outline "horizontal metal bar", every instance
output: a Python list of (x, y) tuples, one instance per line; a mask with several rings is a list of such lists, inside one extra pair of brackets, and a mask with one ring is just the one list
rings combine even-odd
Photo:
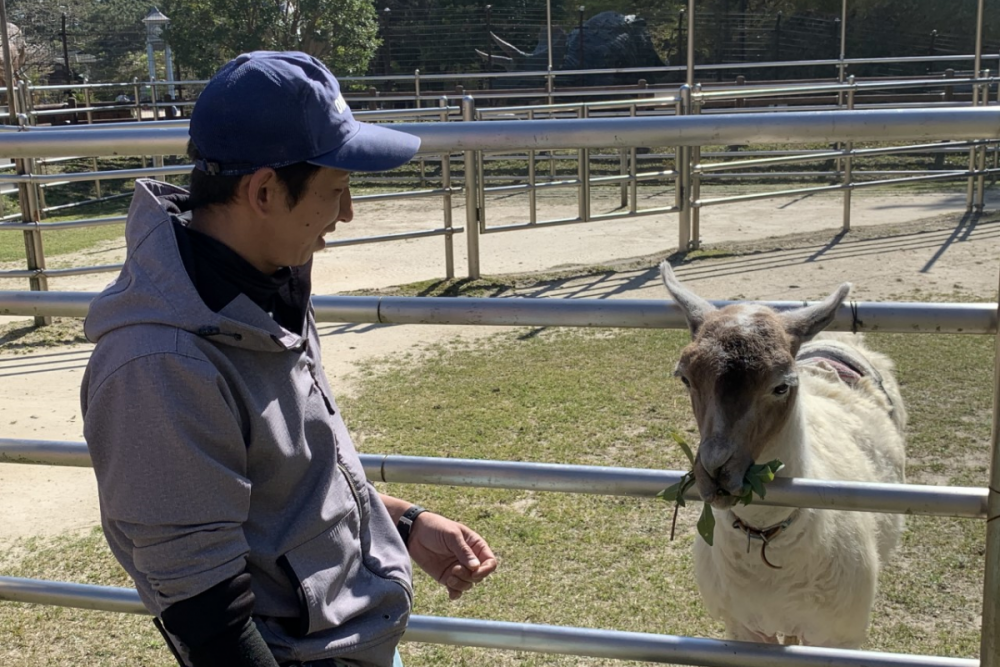
[(122, 224), (126, 222), (128, 216), (114, 216), (108, 217), (55, 222), (48, 222), (30, 223), (20, 222), (12, 223), (6, 222), (0, 223), (0, 231), (7, 230), (20, 230), (43, 231), (73, 228), (92, 227), (116, 224)]
[(989, 173), (997, 170), (971, 171), (966, 171), (956, 171), (943, 174), (932, 174), (928, 175), (894, 179), (886, 179), (871, 181), (851, 182), (850, 189), (859, 189), (919, 182), (956, 179), (984, 173)]
[(91, 89), (126, 87), (132, 88), (137, 85), (142, 86), (148, 85), (145, 81), (124, 83), (120, 82), (103, 82), (72, 84), (57, 84), (35, 85), (29, 85), (30, 92), (35, 92)]
[(410, 618), (403, 640), (464, 646), (610, 659), (717, 667), (897, 667), (979, 667), (979, 660), (800, 646), (783, 646), (701, 638), (573, 627), (504, 622), (461, 618), (445, 618), (415, 615)]
[(0, 278), (22, 278), (47, 277), (51, 278), (66, 277), (104, 273), (120, 271), (123, 265), (121, 264), (105, 265), (69, 268), (63, 269), (38, 269), (8, 270), (0, 271)]
[[(367, 454), (360, 457), (369, 479), (392, 483), (422, 484), (650, 498), (681, 479), (683, 471), (673, 471), (558, 464)], [(986, 519), (988, 490), (984, 488), (881, 484), (805, 479), (778, 478), (769, 484), (767, 498), (756, 502), (766, 505), (981, 519)], [(86, 444), (77, 442), (0, 439), (0, 461), (14, 463), (36, 463), (66, 466), (86, 467), (90, 465)], [(697, 492), (691, 489), (686, 497), (697, 501)]]
[[(6, 291), (0, 293), (0, 315), (50, 315), (62, 317), (74, 317), (85, 318), (91, 302), (98, 294), (91, 292), (48, 292)], [(48, 296), (38, 296), (43, 294)]]
[(530, 190), (541, 191), (551, 189), (556, 189), (574, 187), (579, 186), (580, 182), (578, 179), (567, 179), (563, 180), (539, 182), (534, 184), (527, 183), (499, 186), (492, 186), (485, 188), (485, 193), (490, 194), (530, 191)]
[[(669, 300), (638, 300), (515, 298), (390, 297), (386, 296), (317, 296), (312, 299), (318, 321), (346, 323), (437, 324), (492, 326), (565, 326), (570, 327), (687, 328), (681, 309)], [(938, 333), (995, 334), (997, 330), (996, 303), (853, 302), (841, 306), (828, 330), (894, 333)], [(88, 303), (98, 294), (89, 292), (0, 291), (0, 315), (86, 317)], [(767, 301), (762, 303), (779, 310), (801, 307), (809, 302)], [(739, 301), (712, 301), (719, 308)], [(852, 314), (852, 306), (856, 308), (857, 320)]]
[[(747, 62), (710, 64), (695, 64), (695, 71), (713, 71), (719, 69), (763, 68), (778, 68), (807, 66), (871, 64), (923, 63), (975, 61), (975, 54), (956, 54), (949, 55), (831, 59)], [(154, 80), (150, 81), (76, 84), (61, 84), (30, 86), (31, 91), (53, 91), (110, 88), (126, 88), (158, 86), (205, 86), (208, 80), (172, 81)], [(421, 73), (420, 78), (423, 82), (458, 80), (515, 78), (522, 75), (543, 78), (549, 74), (545, 71), (539, 70), (530, 72), (486, 72), (464, 73)], [(610, 69), (598, 70), (562, 70), (553, 72), (553, 76), (605, 73), (683, 72), (687, 66), (679, 66)], [(417, 77), (412, 73), (373, 76), (343, 76), (340, 80), (360, 83), (398, 81), (413, 81)], [(983, 61), (998, 59), (1000, 55), (983, 53), (981, 57)], [(0, 98), (7, 92), (0, 89)]]
[(590, 221), (595, 222), (622, 219), (627, 219), (652, 215), (669, 214), (675, 213), (679, 211), (679, 206), (670, 206), (648, 209), (639, 209), (634, 212), (623, 212), (600, 214), (592, 214)]
[(121, 110), (128, 109), (135, 110), (136, 104), (115, 104), (117, 105), (83, 107), (37, 110), (33, 110), (30, 115), (36, 117), (45, 117), (59, 115), (66, 115), (77, 114), (85, 116), (89, 112), (97, 112), (113, 110)]
[(629, 219), (654, 215), (675, 213), (680, 209), (675, 206), (669, 206), (650, 209), (641, 209), (634, 212), (624, 212), (601, 214), (592, 214), (588, 220), (584, 220), (578, 217), (538, 221), (534, 223), (519, 223), (506, 225), (488, 226), (481, 232), (485, 234), (502, 233), (515, 231), (581, 224), (587, 224), (618, 219)]
[[(872, 667), (978, 667), (976, 660), (797, 646), (781, 646), (688, 637), (573, 627), (414, 615), (409, 618), (403, 641), (595, 657), (600, 658), (686, 664), (708, 667)], [(0, 577), (0, 600), (138, 614), (148, 614), (134, 589), (7, 577)]]
[(440, 228), (368, 237), (360, 237), (326, 242), (326, 248), (360, 245), (403, 240), (441, 236), (452, 234), (464, 233), (464, 227), (454, 227), (450, 228)]
[(576, 224), (581, 224), (589, 222), (578, 216), (576, 217), (555, 219), (539, 221), (532, 223), (517, 223), (508, 225), (488, 226), (480, 232), (483, 234), (491, 234), (538, 228), (564, 226)]
[[(702, 173), (708, 173), (730, 169), (747, 168), (772, 165), (791, 164), (814, 161), (818, 161), (848, 157), (860, 158), (883, 155), (903, 154), (917, 152), (937, 153), (962, 148), (991, 144), (996, 142), (983, 141), (970, 141), (914, 145), (914, 146), (822, 151), (811, 151), (804, 154), (786, 155), (756, 159), (736, 160), (711, 164), (698, 164), (694, 168)], [(710, 154), (703, 154), (702, 157), (706, 157)], [(720, 156), (714, 153), (710, 156)]]
[(843, 190), (848, 187), (843, 184), (837, 184), (835, 185), (810, 187), (769, 192), (756, 193), (709, 199), (701, 199), (694, 202), (693, 206), (699, 208), (736, 202), (758, 200), (778, 197), (793, 196), (798, 196), (823, 192), (829, 192)]
[(886, 141), (929, 140), (947, 137), (954, 139), (1000, 138), (1000, 108), (979, 107), (958, 109), (852, 111), (778, 114), (758, 113), (720, 118), (701, 116), (634, 118), (570, 119), (555, 123), (544, 121), (491, 121), (486, 129), (471, 123), (429, 123), (418, 126), (398, 126), (422, 137), (422, 151), (438, 153), (448, 150), (485, 150), (583, 148), (598, 148), (661, 145), (698, 145), (843, 141)]
[[(357, 297), (319, 296), (312, 299), (318, 315), (323, 321), (358, 321), (397, 324), (451, 324), (505, 326), (562, 326), (583, 327), (686, 328), (686, 322), (679, 308), (668, 300), (630, 300), (517, 298), (513, 299), (426, 297)], [(850, 331), (854, 323), (858, 331), (961, 333), (996, 333), (996, 304), (886, 303), (857, 303), (857, 322), (853, 320), (851, 305), (843, 304), (829, 330), (834, 331)], [(764, 302), (778, 309), (798, 308), (806, 302)], [(365, 320), (343, 320), (341, 314), (358, 313), (360, 308), (368, 310)], [(737, 302), (713, 301), (719, 307)], [(0, 292), (0, 309), (5, 300)]]
[(413, 199), (425, 197), (436, 196), (453, 193), (453, 190), (448, 188), (439, 188), (437, 189), (416, 190), (401, 192), (383, 193), (351, 196), (354, 202), (405, 199)]
[(159, 168), (145, 168), (82, 172), (51, 174), (0, 175), (0, 183), (14, 183), (31, 182), (43, 184), (53, 184), (57, 182), (76, 182), (102, 180), (126, 180), (157, 175), (169, 176), (174, 175), (189, 175), (193, 165), (179, 165)]
[(614, 108), (630, 108), (634, 106), (648, 106), (673, 105), (678, 101), (679, 95), (675, 92), (673, 95), (631, 99), (622, 101), (616, 100), (581, 103), (565, 103), (549, 105), (524, 105), (493, 108), (478, 110), (482, 117), (498, 116), (511, 113), (525, 113), (529, 112), (542, 113), (549, 113), (566, 110), (579, 110), (583, 105), (589, 110), (596, 110)]
[[(437, 154), (455, 151), (480, 150), (599, 148), (662, 145), (743, 145), (755, 143), (796, 143), (838, 141), (888, 141), (931, 140), (947, 137), (957, 140), (974, 139), (1000, 139), (1000, 107), (971, 107), (963, 108), (846, 111), (733, 114), (723, 119), (707, 116), (571, 119), (559, 122), (521, 121), (461, 122), (399, 123), (393, 127), (422, 138), (421, 154)], [(104, 130), (0, 133), (0, 154), (14, 158), (58, 156), (67, 152), (88, 156), (139, 154), (175, 155), (185, 153), (188, 132), (179, 127), (146, 132), (142, 130)]]
[(751, 86), (729, 88), (698, 93), (692, 91), (692, 96), (703, 99), (768, 97), (783, 95), (800, 95), (820, 93), (832, 93), (853, 90), (859, 93), (875, 90), (885, 90), (918, 87), (969, 85), (992, 82), (991, 78), (946, 78), (942, 76), (940, 78), (899, 81), (859, 82), (852, 84), (847, 83), (817, 84), (763, 87)]
[(144, 615), (150, 614), (142, 604), (135, 589), (17, 578), (0, 576), (0, 600), (65, 607)]
[(28, 439), (14, 439), (0, 438), (0, 462), (48, 465), (67, 467), (92, 467), (92, 463), (87, 446), (85, 442), (36, 440)]
[(56, 206), (45, 207), (41, 210), (46, 213), (75, 208), (90, 204), (98, 203), (132, 197), (133, 193), (129, 192), (121, 193), (87, 200), (83, 201), (73, 202)]
[[(411, 483), (635, 497), (651, 497), (679, 480), (684, 472), (608, 467), (385, 455), (361, 455), (362, 460), (369, 478), (394, 483)], [(777, 478), (769, 484), (767, 498), (758, 502), (767, 505), (969, 518), (986, 519), (988, 490), (984, 488), (878, 484), (802, 479)], [(691, 489), (686, 497), (697, 501), (697, 493)]]
[[(461, 106), (452, 106), (442, 107), (438, 106), (417, 109), (385, 110), (359, 110), (352, 112), (356, 118), (378, 120), (388, 120), (417, 117), (426, 117), (439, 119), (442, 113), (461, 115)], [(431, 95), (423, 94), (420, 98), (426, 100), (445, 99), (459, 99), (453, 95), (449, 97), (446, 93)]]
[(7, 131), (16, 131), (32, 133), (40, 133), (58, 131), (64, 132), (70, 130), (75, 131), (98, 130), (131, 130), (136, 129), (149, 130), (173, 128), (187, 128), (190, 120), (182, 119), (175, 120), (141, 121), (115, 122), (73, 125), (69, 128), (62, 126), (30, 126), (16, 130), (6, 129), (0, 129), (0, 133)]

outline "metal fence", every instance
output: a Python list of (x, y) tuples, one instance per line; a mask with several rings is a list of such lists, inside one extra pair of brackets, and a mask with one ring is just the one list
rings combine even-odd
[[(462, 121), (454, 121), (460, 108), (444, 97), (434, 109), (369, 112), (367, 120), (424, 119), (434, 122), (403, 122), (394, 126), (423, 138), (418, 168), (428, 186), (414, 191), (359, 195), (358, 200), (422, 197), (440, 198), (442, 223), (399, 234), (336, 240), (327, 245), (342, 246), (435, 236), (444, 238), (445, 277), (455, 277), (453, 236), (466, 234), (469, 278), (480, 277), (480, 236), (492, 233), (678, 213), (677, 248), (682, 251), (699, 247), (702, 208), (758, 198), (840, 191), (844, 193), (844, 229), (849, 229), (851, 196), (854, 189), (946, 179), (966, 179), (968, 208), (983, 206), (986, 177), (996, 173), (999, 106), (985, 106), (991, 79), (986, 76), (930, 80), (940, 86), (968, 85), (973, 93), (973, 108), (952, 106), (944, 89), (940, 107), (900, 109), (875, 105), (862, 109), (852, 108), (861, 82), (773, 89), (742, 85), (712, 92), (684, 86), (672, 97), (533, 108), (477, 109), (471, 96), (461, 100)], [(68, 153), (88, 159), (106, 155), (178, 155), (186, 150), (187, 130), (184, 120), (87, 126), (71, 128), (25, 126), (18, 130), (0, 131), (0, 154), (17, 158), (17, 174), (0, 176), (0, 184), (18, 185), (25, 214), (20, 221), (0, 222), (0, 231), (22, 231), (28, 251), (26, 268), (0, 272), (0, 278), (27, 278), (32, 290), (46, 290), (48, 278), (119, 270), (120, 264), (47, 270), (41, 240), (42, 232), (121, 223), (123, 215), (52, 223), (44, 222), (43, 186), (55, 183), (181, 174), (189, 168), (183, 165), (65, 174), (35, 174), (39, 161), (63, 158)], [(759, 168), (812, 161), (840, 163), (826, 177), (838, 179), (834, 184), (714, 198), (702, 198), (702, 183), (717, 178), (760, 178)], [(865, 172), (853, 164), (868, 156), (915, 152), (944, 154), (968, 152), (968, 168), (943, 169), (930, 174)], [(845, 96), (842, 110), (814, 112), (793, 111), (714, 113), (708, 103), (780, 96), (784, 98), (818, 94)], [(526, 192), (528, 199), (527, 221), (499, 226), (487, 224), (489, 195)], [(579, 213), (573, 217), (539, 221), (536, 193), (554, 188), (576, 188)], [(837, 143), (831, 150), (702, 153), (702, 146), (805, 143)], [(638, 209), (637, 186), (643, 182), (658, 182), (674, 186), (673, 205)], [(522, 176), (505, 176), (507, 183), (489, 186), (486, 161), (499, 156), (523, 163)], [(594, 214), (591, 208), (594, 187), (620, 187), (622, 211)], [(453, 225), (452, 200), (460, 181), (467, 202), (465, 226)], [(571, 159), (576, 164), (576, 177), (555, 175), (555, 161)], [(601, 160), (612, 160), (618, 173), (592, 176), (590, 169)], [(856, 150), (853, 142), (909, 142), (901, 146)], [(640, 155), (639, 147), (676, 147), (673, 153)], [(887, 83), (890, 89), (929, 84), (924, 81)], [(703, 158), (741, 155), (741, 159), (702, 163)], [(426, 177), (425, 165), (436, 159), (439, 174)], [(452, 178), (452, 161), (462, 165), (462, 179)], [(993, 150), (991, 167), (986, 149)]]
[[(934, 143), (857, 149), (849, 142), (839, 142), (827, 150), (710, 151), (704, 145), (646, 148), (636, 146), (581, 148), (572, 152), (525, 150), (444, 152), (419, 158), (417, 175), (366, 177), (366, 182), (384, 187), (419, 180), (419, 189), (360, 196), (358, 200), (440, 197), (441, 220), (406, 233), (331, 241), (330, 245), (354, 245), (436, 236), (444, 238), (444, 277), (455, 277), (453, 235), (467, 233), (470, 278), (479, 278), (479, 236), (560, 225), (621, 220), (653, 215), (678, 214), (677, 248), (682, 252), (700, 247), (703, 208), (775, 197), (841, 192), (843, 197), (843, 230), (850, 230), (853, 190), (935, 181), (966, 180), (966, 209), (983, 208), (987, 178), (994, 179), (1000, 170), (998, 144), (984, 137), (960, 140), (943, 133)], [(840, 82), (769, 85), (698, 84), (678, 87), (637, 86), (632, 100), (552, 103), (560, 95), (621, 95), (623, 90), (554, 91), (555, 77), (580, 73), (547, 71), (547, 105), (494, 107), (482, 106), (505, 95), (504, 91), (481, 91), (461, 99), (427, 96), (420, 83), (459, 75), (412, 76), (413, 91), (392, 99), (415, 108), (357, 113), (368, 121), (449, 121), (460, 116), (467, 121), (706, 115), (801, 111), (988, 105), (995, 80), (981, 63), (1000, 56), (983, 56), (981, 38), (973, 55), (919, 58), (841, 59), (808, 62), (835, 65)], [(0, 278), (26, 278), (32, 290), (46, 290), (50, 278), (117, 271), (119, 264), (53, 270), (46, 267), (42, 233), (66, 229), (121, 224), (125, 216), (90, 217), (68, 222), (45, 223), (46, 217), (69, 214), (73, 208), (128, 197), (128, 193), (108, 194), (101, 183), (144, 177), (183, 177), (190, 168), (182, 158), (167, 166), (163, 156), (183, 154), (178, 144), (162, 152), (132, 152), (141, 158), (140, 169), (101, 169), (97, 160), (107, 152), (71, 157), (80, 138), (66, 133), (62, 151), (46, 156), (26, 155), (12, 166), (16, 174), (0, 174), (0, 197), (17, 189), (21, 212), (0, 215), (0, 231), (20, 231), (25, 235), (25, 268), (0, 271)], [(22, 133), (66, 129), (37, 124), (58, 117), (87, 122), (72, 129), (132, 129), (152, 132), (186, 127), (185, 120), (160, 120), (163, 111), (194, 103), (160, 99), (156, 90), (163, 86), (201, 87), (204, 81), (138, 82), (39, 87), (20, 81), (12, 92)], [(948, 64), (963, 60), (975, 63), (972, 71), (904, 79), (861, 81), (843, 76), (849, 66), (878, 61)], [(934, 172), (863, 169), (865, 159), (904, 154), (935, 155)], [(575, 189), (578, 213), (571, 217), (539, 219), (538, 193)], [(527, 194), (525, 220), (501, 225), (488, 224), (491, 197)], [(703, 187), (725, 182), (774, 182), (778, 180), (821, 183), (713, 197), (703, 196)], [(93, 197), (54, 206), (46, 204), (47, 192), (81, 182), (93, 183)], [(57, 95), (72, 89), (84, 95), (82, 108), (39, 110), (34, 103), (37, 95)], [(608, 186), (620, 189), (620, 210), (594, 213), (591, 194)], [(673, 189), (673, 202), (639, 208), (639, 184)], [(459, 186), (470, 203), (465, 226), (454, 227), (452, 197)], [(132, 118), (150, 123), (95, 124), (95, 114), (126, 110)], [(520, 175), (490, 174), (489, 163), (501, 160), (520, 168)], [(94, 106), (93, 97), (110, 92), (126, 99), (120, 104)], [(78, 169), (81, 160), (89, 160), (89, 171), (67, 173), (57, 165), (71, 162)], [(967, 152), (967, 166), (946, 165), (945, 157)], [(389, 99), (362, 95), (356, 99), (375, 105)], [(682, 68), (692, 81), (700, 68), (690, 63)], [(491, 77), (523, 77), (526, 73), (498, 73)], [(808, 170), (788, 171), (790, 165), (811, 165)], [(919, 91), (919, 97), (896, 95), (908, 91)], [(806, 61), (792, 61), (781, 65), (794, 67)], [(741, 64), (721, 64), (711, 68), (737, 67)], [(474, 174), (466, 181), (466, 163)]]
[[(452, 618), (414, 616), (403, 640), (411, 641), (719, 667), (772, 666), (873, 666), (1000, 667), (1000, 521), (1000, 438), (997, 427), (1000, 422), (1000, 363), (995, 362), (991, 473), (988, 488), (939, 487), (795, 479), (776, 480), (763, 503), (782, 506), (958, 517), (987, 522), (982, 636), (979, 660), (806, 647), (783, 647), (695, 638)], [(686, 326), (680, 309), (670, 302), (536, 299), (474, 299), (320, 296), (313, 299), (318, 322), (408, 324), (681, 328)], [(363, 459), (367, 475), (382, 482), (435, 484), (607, 495), (649, 497), (678, 480), (683, 472), (513, 462), (365, 455)], [(842, 306), (830, 329), (909, 333), (942, 331), (995, 336), (1000, 361), (997, 304), (856, 303)], [(0, 599), (130, 613), (145, 613), (134, 590), (58, 582), (0, 577)], [(0, 461), (55, 465), (90, 466), (85, 443), (0, 439)], [(0, 292), (0, 314), (83, 316), (94, 294)], [(797, 307), (802, 303), (768, 303), (778, 309)]]

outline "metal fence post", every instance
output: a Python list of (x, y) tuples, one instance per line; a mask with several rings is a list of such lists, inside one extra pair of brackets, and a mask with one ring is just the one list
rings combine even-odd
[[(843, 216), (842, 231), (849, 232), (851, 228), (852, 171), (852, 160), (850, 153), (853, 149), (853, 142), (846, 142), (843, 146), (845, 153), (842, 163), (842, 182), (844, 186), (843, 201)], [(847, 93), (847, 110), (853, 110), (855, 103), (855, 76), (851, 74), (848, 78), (848, 82), (851, 87)]]
[[(83, 86), (84, 93), (85, 107), (88, 109), (87, 114), (87, 121), (88, 125), (93, 124), (93, 113), (89, 110), (92, 105), (92, 100), (90, 94), (90, 90), (87, 86), (87, 80), (85, 77)], [(96, 197), (100, 199), (102, 195), (101, 182), (98, 178), (94, 181)], [(96, 172), (98, 169), (97, 158), (93, 157), (91, 160), (92, 170)]]
[[(677, 172), (676, 195), (676, 204), (679, 211), (678, 216), (679, 227), (678, 234), (678, 252), (686, 252), (689, 248), (691, 237), (691, 217), (690, 194), (691, 170), (690, 148), (686, 146), (678, 146), (675, 150), (675, 167)], [(677, 115), (688, 115), (690, 111), (691, 99), (691, 87), (685, 84), (680, 87), (680, 98), (677, 109)]]
[[(150, 98), (154, 122), (159, 120), (158, 100), (156, 90), (156, 78), (150, 80)], [(155, 168), (159, 168), (163, 167), (163, 157), (161, 154), (152, 156), (152, 166)]]
[[(690, 249), (697, 249), (700, 245), (700, 209), (696, 204), (700, 197), (701, 173), (699, 169), (701, 146), (694, 146), (689, 149), (690, 166), (689, 170), (690, 174), (690, 194), (689, 201), (691, 221), (691, 239), (689, 243)], [(699, 97), (691, 97), (690, 113), (695, 115), (700, 114), (702, 100), (700, 96), (702, 88), (701, 83), (695, 83), (693, 93)]]
[[(468, 272), (468, 277), (474, 280), (480, 278), (479, 236), (480, 231), (479, 222), (480, 221), (478, 196), (479, 188), (477, 182), (477, 150), (466, 150), (464, 154), (464, 182), (466, 213), (466, 229)], [(464, 122), (471, 122), (475, 120), (475, 102), (472, 96), (465, 96), (462, 100), (462, 116)]]
[[(24, 120), (21, 124), (25, 126), (37, 126), (37, 117), (34, 107), (33, 93), (30, 88), (30, 82), (23, 80), (19, 80), (17, 86), (18, 103)], [(45, 219), (45, 193), (40, 183), (29, 183), (29, 189), (34, 199), (34, 207), (37, 212), (37, 220)], [(28, 174), (44, 173), (44, 164), (40, 160), (28, 159)]]
[[(420, 69), (414, 69), (415, 109), (421, 109)], [(426, 163), (425, 159), (421, 158), (419, 160), (419, 180), (422, 188), (426, 186)]]
[[(630, 192), (629, 211), (634, 215), (637, 211), (637, 158), (638, 152), (637, 147), (633, 146), (629, 148), (629, 175), (630, 179), (629, 186)], [(637, 117), (637, 105), (633, 103), (630, 107), (630, 117)]]
[[(547, 101), (547, 106), (552, 106), (554, 102), (553, 94), (555, 85), (554, 82), (554, 75), (551, 63), (547, 69), (546, 81)], [(556, 164), (556, 158), (555, 151), (550, 149), (548, 152), (549, 158), (549, 168), (551, 180), (555, 182), (557, 173)], [(551, 57), (551, 49), (549, 52)], [(550, 111), (550, 119), (552, 115)]]
[[(967, 211), (972, 211), (974, 206), (976, 178), (977, 150), (976, 146), (969, 149), (969, 156), (968, 167), (969, 175), (967, 180), (966, 207)], [(974, 83), (972, 86), (972, 106), (979, 106), (979, 98), (980, 86)]]
[[(529, 214), (529, 224), (537, 224), (537, 192), (536, 155), (534, 150), (528, 149), (528, 184)], [(529, 109), (527, 113), (527, 120), (532, 121), (535, 117), (533, 109)]]
[[(23, 181), (18, 183), (19, 200), (23, 223), (33, 223), (34, 228), (23, 232), (24, 238), (26, 261), (26, 269), (33, 271), (43, 271), (45, 267), (45, 262), (41, 231), (39, 227), (40, 215), (40, 210), (37, 187), (37, 183)], [(38, 273), (29, 278), (30, 291), (48, 291), (47, 278), (43, 273)], [(15, 159), (15, 170), (18, 175), (31, 175), (34, 165), (34, 160), (30, 158)], [(35, 316), (34, 321), (36, 327), (51, 324), (53, 319), (49, 316)], [(28, 115), (19, 113), (18, 118), (19, 123), (22, 127), (28, 124)]]
[[(444, 191), (443, 198), (443, 225), (448, 232), (445, 237), (446, 278), (450, 280), (455, 277), (454, 260), (454, 241), (453, 226), (452, 209), (451, 172), (450, 153), (446, 152), (441, 155), (441, 184)], [(448, 97), (444, 96), (439, 99), (439, 105), (442, 109), (440, 118), (441, 122), (448, 122)]]
[[(623, 147), (619, 149), (619, 176), (624, 177), (628, 176), (629, 149)], [(628, 182), (624, 180), (620, 184), (619, 188), (620, 192), (620, 208), (624, 209), (628, 207), (629, 203), (629, 195)]]
[[(589, 149), (582, 148), (578, 150), (578, 215), (581, 221), (588, 221), (590, 217), (590, 180)], [(581, 104), (578, 114), (580, 119), (588, 118), (588, 110), (586, 104)]]
[[(987, 165), (987, 145), (984, 143), (977, 148), (978, 163), (977, 165), (978, 173), (977, 182), (978, 190), (975, 209), (980, 212), (984, 211), (985, 199), (985, 172)], [(989, 92), (990, 70), (987, 69), (982, 72), (981, 77), (986, 82), (981, 85), (982, 89), (980, 94), (980, 98), (982, 106), (988, 106), (989, 102)]]
[(987, 505), (985, 568), (980, 659), (980, 667), (1000, 667), (1000, 603), (1000, 532), (1000, 330), (995, 334), (994, 375), (994, 388), (991, 439), (991, 461), (989, 491)]

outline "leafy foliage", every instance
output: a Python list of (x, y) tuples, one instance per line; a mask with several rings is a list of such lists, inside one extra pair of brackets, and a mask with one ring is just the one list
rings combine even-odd
[[(773, 480), (777, 471), (783, 466), (782, 462), (776, 459), (769, 462), (751, 466), (744, 475), (744, 485), (736, 500), (743, 505), (751, 504), (754, 493), (763, 500), (766, 494), (765, 485)], [(684, 495), (696, 483), (693, 470), (684, 474), (679, 482), (658, 493), (657, 497), (667, 502), (675, 502), (671, 531), (671, 540), (673, 540), (678, 508), (686, 506)], [(715, 518), (709, 503), (704, 503), (697, 527), (700, 536), (711, 546), (714, 541)], [(695, 463), (695, 458), (691, 447), (681, 435), (675, 431), (671, 434), (673, 439), (681, 448), (693, 468)]]
[[(145, 51), (144, 27), (141, 20), (151, 6), (149, 0), (7, 0), (8, 19), (23, 30), (31, 54), (27, 74), (31, 79), (52, 73), (55, 62), (62, 63), (63, 49), (61, 36), (62, 16), (66, 16), (66, 37), (71, 72), (78, 80), (85, 76), (93, 80), (119, 80), (123, 73), (119, 71), (123, 64), (134, 60)], [(90, 57), (77, 58), (78, 54)]]
[(338, 75), (363, 75), (380, 43), (375, 8), (370, 0), (299, 0), (295, 2), (272, 0), (247, 3), (236, 0), (166, 0), (161, 9), (171, 18), (171, 24), (164, 32), (164, 38), (170, 43), (183, 70), (198, 78), (207, 78), (223, 63), (241, 53), (254, 50), (300, 50), (315, 56), (324, 62)]

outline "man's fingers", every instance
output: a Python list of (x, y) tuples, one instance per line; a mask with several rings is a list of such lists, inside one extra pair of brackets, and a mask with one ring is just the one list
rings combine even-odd
[(491, 556), (492, 557), (486, 559), (482, 559), (480, 567), (473, 573), (473, 577), (478, 581), (483, 579), (493, 573), (498, 566), (498, 562), (496, 558)]
[(451, 534), (451, 551), (456, 557), (459, 564), (471, 570), (475, 570), (480, 566), (481, 562), (467, 540), (467, 536), (460, 532)]
[(472, 580), (453, 575), (448, 575), (444, 581), (445, 586), (452, 590), (452, 589), (464, 592), (471, 589), (476, 582)]

